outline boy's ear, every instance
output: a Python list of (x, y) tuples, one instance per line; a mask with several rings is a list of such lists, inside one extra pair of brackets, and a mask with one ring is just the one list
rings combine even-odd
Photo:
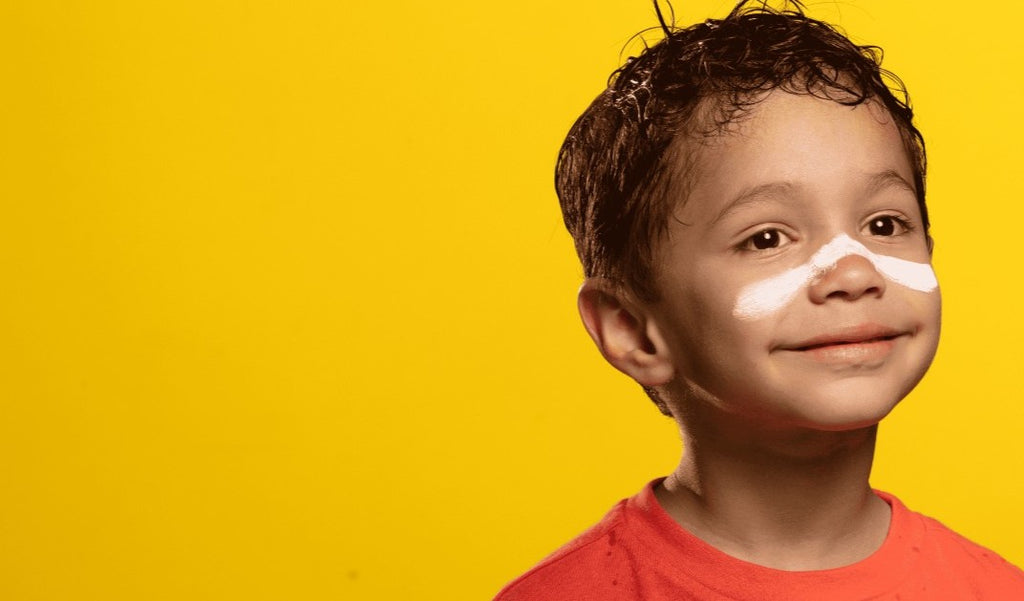
[(578, 297), (578, 307), (586, 329), (604, 357), (609, 363), (644, 386), (656, 386), (665, 384), (673, 379), (675, 372), (674, 364), (660, 331), (645, 309), (618, 286), (603, 278), (588, 278), (581, 286)]
[(929, 233), (926, 237), (927, 247), (930, 258), (933, 254), (934, 248), (934, 239)]

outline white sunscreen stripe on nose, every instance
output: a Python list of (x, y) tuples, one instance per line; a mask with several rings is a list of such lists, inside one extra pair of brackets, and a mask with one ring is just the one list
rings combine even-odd
[(855, 255), (867, 258), (884, 277), (898, 284), (918, 291), (929, 292), (938, 286), (933, 269), (929, 265), (876, 254), (845, 234), (841, 234), (821, 248), (804, 264), (762, 281), (745, 287), (738, 299), (732, 314), (741, 319), (756, 319), (777, 311), (793, 300), (800, 290), (822, 274), (835, 266), (838, 261), (847, 256)]

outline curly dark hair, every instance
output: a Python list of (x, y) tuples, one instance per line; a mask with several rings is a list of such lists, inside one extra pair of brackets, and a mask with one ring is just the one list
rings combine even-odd
[(684, 137), (714, 136), (748, 112), (769, 91), (777, 89), (827, 99), (850, 107), (870, 100), (880, 103), (892, 116), (900, 132), (914, 171), (914, 183), (926, 233), (928, 224), (925, 196), (926, 158), (924, 140), (915, 126), (906, 87), (895, 75), (881, 68), (881, 48), (856, 45), (831, 25), (805, 16), (801, 2), (790, 0), (777, 10), (762, 2), (741, 1), (724, 19), (708, 21), (681, 29), (665, 23), (656, 0), (654, 4), (665, 37), (613, 72), (606, 88), (573, 125), (558, 155), (555, 182), (566, 226), (572, 236), (587, 277), (605, 277), (645, 300), (656, 300), (651, 271), (655, 244), (665, 233), (670, 215), (684, 194), (688, 158), (678, 141)]

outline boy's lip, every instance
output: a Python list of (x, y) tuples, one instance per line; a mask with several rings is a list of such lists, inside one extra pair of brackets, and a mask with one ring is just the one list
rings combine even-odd
[(811, 351), (822, 348), (878, 342), (891, 340), (904, 334), (905, 332), (894, 328), (872, 323), (865, 323), (858, 325), (839, 329), (790, 344), (785, 344), (779, 347), (783, 350), (796, 351)]

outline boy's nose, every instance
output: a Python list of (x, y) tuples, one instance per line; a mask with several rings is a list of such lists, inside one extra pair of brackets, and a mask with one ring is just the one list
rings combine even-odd
[(886, 285), (884, 278), (868, 258), (858, 255), (848, 255), (841, 258), (829, 269), (813, 280), (809, 288), (810, 297), (813, 302), (819, 304), (824, 303), (830, 299), (855, 300), (867, 294), (881, 297), (884, 293)]

